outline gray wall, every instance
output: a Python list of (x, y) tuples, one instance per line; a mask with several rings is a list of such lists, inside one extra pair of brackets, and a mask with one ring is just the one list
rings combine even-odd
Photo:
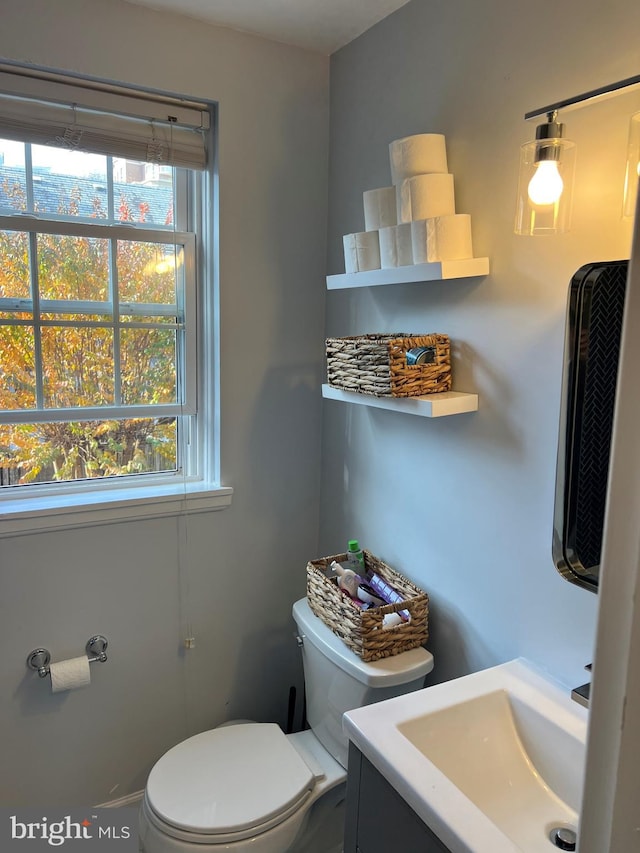
[[(305, 561), (316, 552), (319, 499), (321, 401), (317, 391), (322, 377), (328, 125), (328, 58), (113, 0), (60, 0), (3, 0), (0, 56), (215, 100), (220, 104), (220, 209), (222, 483), (236, 489), (230, 509), (178, 519), (148, 520), (0, 540), (0, 682), (0, 729), (3, 741), (0, 799), (3, 805), (96, 804), (142, 789), (151, 764), (168, 748), (187, 735), (235, 716), (286, 721), (289, 685), (300, 685), (301, 673), (289, 608), (305, 592)], [(91, 687), (56, 696), (25, 667), (26, 653), (41, 643), (58, 659), (80, 655), (89, 636), (98, 631), (110, 638), (109, 663), (93, 666)], [(198, 647), (185, 654), (179, 649), (186, 622), (192, 622)]]
[(435, 657), (434, 682), (523, 655), (568, 685), (586, 680), (581, 667), (592, 659), (598, 598), (563, 581), (554, 569), (550, 554), (565, 301), (571, 274), (587, 261), (629, 257), (631, 224), (620, 219), (629, 114), (640, 109), (638, 92), (564, 115), (568, 136), (578, 144), (573, 232), (562, 237), (526, 238), (512, 234), (520, 145), (534, 136), (535, 124), (522, 120), (526, 111), (638, 73), (640, 8), (634, 0), (516, 3), (505, 0), (414, 0), (332, 57), (328, 273), (344, 272), (341, 235), (363, 229), (362, 191), (389, 185), (388, 143), (420, 131), (446, 133), (450, 171), (454, 173), (458, 212), (471, 213), (475, 254), (491, 258), (491, 275), (485, 279), (331, 292), (327, 300), (327, 335), (400, 330), (449, 333), (454, 343), (454, 388), (479, 392), (480, 411), (436, 421), (327, 401), (324, 408), (321, 550), (335, 554), (351, 536), (426, 589), (431, 596), (431, 648)]

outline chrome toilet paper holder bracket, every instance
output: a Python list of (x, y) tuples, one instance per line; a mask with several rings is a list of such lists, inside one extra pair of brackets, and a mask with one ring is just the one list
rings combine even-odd
[[(51, 654), (46, 648), (38, 648), (31, 651), (27, 658), (27, 665), (32, 669), (37, 671), (40, 678), (46, 677), (50, 672)], [(86, 652), (88, 656), (89, 663), (98, 662), (105, 662), (107, 658), (106, 650), (108, 645), (108, 640), (103, 635), (95, 635), (88, 640), (86, 644)]]

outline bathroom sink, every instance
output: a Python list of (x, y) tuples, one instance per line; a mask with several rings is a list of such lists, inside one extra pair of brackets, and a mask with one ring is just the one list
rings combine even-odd
[(551, 853), (559, 848), (550, 839), (557, 828), (577, 830), (584, 772), (587, 710), (570, 700), (570, 691), (545, 677), (522, 658), (517, 660), (388, 701), (347, 712), (343, 719), (344, 729), (352, 741), (453, 853)]

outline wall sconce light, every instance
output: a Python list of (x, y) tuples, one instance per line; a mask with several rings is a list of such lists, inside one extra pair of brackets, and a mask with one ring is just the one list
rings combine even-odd
[[(576, 148), (575, 144), (564, 138), (564, 125), (557, 121), (558, 111), (578, 108), (597, 99), (602, 99), (619, 94), (621, 90), (640, 86), (640, 74), (561, 101), (525, 114), (525, 120), (546, 115), (546, 122), (537, 126), (536, 139), (521, 146), (520, 171), (514, 233), (524, 235), (553, 235), (569, 231)], [(623, 216), (630, 217), (634, 216), (640, 173), (640, 111), (631, 118), (627, 158)]]
[(552, 110), (547, 115), (547, 121), (537, 126), (535, 140), (521, 145), (520, 168), (515, 227), (515, 233), (523, 235), (548, 235), (562, 233), (569, 229), (570, 221), (576, 147), (574, 143), (564, 137), (564, 125), (557, 121), (557, 110)]
[(623, 218), (633, 218), (636, 208), (636, 202), (640, 177), (640, 111), (632, 116), (630, 121), (624, 191)]

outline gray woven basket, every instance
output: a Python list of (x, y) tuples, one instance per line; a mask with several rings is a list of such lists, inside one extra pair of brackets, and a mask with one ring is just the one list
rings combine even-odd
[[(391, 334), (374, 334), (326, 339), (327, 375), (329, 385), (346, 390), (378, 396), (406, 397), (426, 395), (451, 390), (451, 361), (449, 336), (441, 334), (417, 334), (395, 333)], [(431, 361), (424, 363), (408, 364), (407, 351), (427, 347)]]
[[(352, 651), (366, 662), (392, 656), (424, 644), (428, 637), (428, 596), (410, 581), (392, 569), (368, 551), (364, 550), (365, 568), (372, 571), (388, 583), (405, 598), (404, 602), (362, 610), (338, 587), (336, 582), (325, 575), (333, 559), (341, 564), (347, 560), (346, 553), (311, 561), (307, 564), (307, 598), (311, 609)], [(410, 615), (410, 621), (391, 628), (383, 628), (383, 618), (386, 614), (408, 610)]]

